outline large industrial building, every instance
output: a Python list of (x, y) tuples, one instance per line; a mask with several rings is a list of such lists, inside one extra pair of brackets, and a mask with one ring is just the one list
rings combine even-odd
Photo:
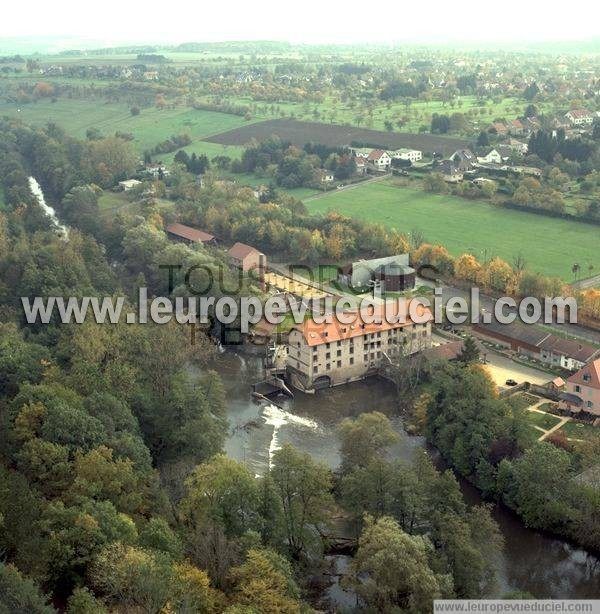
[[(392, 301), (365, 311), (346, 315), (354, 318), (351, 324), (345, 324), (333, 317), (333, 322), (319, 324), (309, 319), (290, 332), (287, 363), (288, 376), (293, 386), (307, 392), (355, 381), (376, 373), (384, 362), (398, 360), (428, 348), (431, 344), (431, 327), (432, 315), (430, 310), (420, 305), (416, 309), (415, 321), (409, 317), (394, 321), (394, 315), (402, 313), (401, 309), (408, 309), (410, 301)], [(380, 314), (380, 323), (374, 322), (375, 309), (386, 310), (386, 315)]]

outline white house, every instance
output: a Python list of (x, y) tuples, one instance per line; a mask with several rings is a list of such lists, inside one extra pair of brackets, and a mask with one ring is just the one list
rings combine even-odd
[(594, 119), (593, 114), (588, 111), (584, 109), (573, 109), (565, 114), (565, 118), (574, 126), (589, 125), (593, 123)]
[(372, 164), (379, 170), (384, 171), (389, 169), (391, 165), (391, 158), (387, 152), (382, 150), (373, 150), (369, 155), (367, 159)]
[(324, 169), (317, 169), (316, 174), (317, 180), (323, 183), (330, 183), (334, 181), (335, 177), (332, 171)]
[(485, 156), (479, 157), (477, 159), (479, 163), (486, 164), (502, 164), (502, 157), (500, 153), (495, 149), (490, 150)]
[(396, 150), (387, 152), (390, 157), (394, 159), (408, 160), (413, 163), (422, 159), (423, 155), (421, 151), (417, 150), (410, 149), (404, 148)]
[(140, 185), (141, 185), (142, 182), (138, 180), (134, 179), (130, 179), (128, 180), (120, 181), (119, 184), (123, 191), (128, 191), (135, 188)]

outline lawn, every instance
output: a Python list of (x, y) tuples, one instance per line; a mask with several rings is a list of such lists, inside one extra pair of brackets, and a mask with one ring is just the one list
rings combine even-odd
[(560, 418), (554, 416), (533, 411), (526, 411), (526, 417), (527, 421), (531, 424), (539, 427), (545, 430), (549, 430), (560, 422)]
[(386, 182), (372, 183), (349, 190), (333, 192), (305, 203), (312, 213), (325, 213), (329, 210), (337, 210), (343, 214), (382, 224), (408, 233), (415, 229), (423, 232), (427, 242), (443, 244), (455, 257), (468, 251), (482, 260), (496, 255), (510, 262), (520, 251), (525, 258), (527, 268), (548, 275), (559, 276), (566, 280), (572, 279), (571, 267), (576, 261), (586, 267), (591, 264), (596, 271), (600, 266), (600, 232), (598, 227), (580, 222), (549, 217), (538, 214), (502, 208), (484, 202), (470, 201), (456, 197), (437, 195), (408, 188), (394, 186)]
[[(138, 116), (132, 116), (128, 106), (121, 104), (105, 103), (99, 100), (95, 101), (60, 99), (56, 102), (45, 101), (19, 106), (13, 103), (0, 103), (0, 116), (6, 115), (21, 118), (24, 122), (34, 124), (44, 124), (50, 121), (54, 122), (64, 129), (72, 136), (84, 139), (87, 128), (96, 128), (104, 135), (112, 135), (117, 131), (134, 134), (135, 139), (134, 143), (140, 152), (153, 146), (174, 134), (188, 133), (194, 141), (242, 126), (248, 122), (241, 117), (223, 113), (193, 109), (188, 107), (158, 110), (154, 107), (142, 109)], [(218, 151), (213, 146), (212, 151)]]
[(568, 438), (581, 439), (585, 439), (589, 437), (600, 433), (600, 429), (590, 424), (586, 424), (569, 421), (560, 430), (566, 434)]

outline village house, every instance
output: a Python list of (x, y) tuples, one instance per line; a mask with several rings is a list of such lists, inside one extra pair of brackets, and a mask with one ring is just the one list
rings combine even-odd
[(254, 271), (258, 273), (259, 278), (263, 278), (266, 270), (267, 262), (266, 256), (261, 252), (255, 248), (240, 242), (236, 242), (228, 251), (228, 254), (234, 267), (241, 269), (243, 272)]
[(525, 131), (525, 127), (519, 118), (508, 121), (508, 128), (510, 133), (514, 135), (523, 135)]
[(315, 174), (316, 180), (320, 183), (332, 183), (335, 179), (334, 173), (326, 169), (316, 169)]
[(402, 309), (408, 312), (409, 301), (401, 303), (394, 301), (360, 312), (344, 315), (343, 322), (334, 315), (331, 323), (318, 323), (310, 319), (290, 331), (288, 343), (287, 372), (293, 386), (303, 391), (308, 392), (352, 382), (376, 374), (381, 366), (389, 361), (400, 360), (431, 347), (431, 312), (422, 305), (418, 305), (418, 323), (402, 315)]
[(464, 173), (472, 170), (474, 164), (477, 160), (474, 154), (468, 149), (462, 149), (455, 151), (450, 158), (454, 163), (457, 170)]
[(141, 185), (142, 183), (141, 181), (134, 179), (127, 179), (129, 180), (120, 181), (118, 184), (121, 189), (126, 192), (131, 190)]
[(484, 156), (477, 158), (478, 163), (485, 164), (501, 164), (503, 160), (501, 155), (496, 149), (492, 149)]
[(368, 165), (367, 164), (366, 158), (357, 156), (354, 159), (356, 170), (356, 174), (359, 175), (363, 175), (367, 174)]
[(594, 122), (594, 117), (592, 113), (584, 109), (573, 109), (566, 113), (565, 117), (571, 125), (580, 127), (583, 126), (590, 125)]
[(444, 180), (449, 183), (457, 183), (463, 180), (463, 173), (459, 171), (454, 161), (450, 160), (442, 160), (434, 165), (433, 170), (435, 172), (441, 173)]
[(167, 226), (166, 229), (167, 234), (171, 239), (188, 244), (216, 245), (216, 240), (214, 236), (203, 231), (178, 223), (174, 223)]
[(567, 379), (564, 393), (560, 394), (559, 408), (574, 413), (585, 412), (594, 415), (600, 415), (600, 359), (597, 359), (583, 367), (578, 371)]
[(489, 131), (502, 136), (506, 136), (508, 133), (508, 126), (502, 121), (495, 121), (490, 124)]
[(376, 170), (382, 171), (386, 171), (390, 169), (391, 163), (391, 159), (389, 155), (386, 151), (382, 150), (373, 150), (367, 157), (368, 162), (374, 166)]
[(510, 138), (505, 145), (511, 149), (523, 155), (527, 154), (528, 148), (527, 144), (514, 138)]
[(406, 160), (412, 163), (419, 161), (423, 158), (422, 151), (412, 149), (403, 148), (396, 150), (387, 152), (389, 156), (393, 159)]

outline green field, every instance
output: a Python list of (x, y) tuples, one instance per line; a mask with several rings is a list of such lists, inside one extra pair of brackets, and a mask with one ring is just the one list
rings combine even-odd
[(455, 257), (468, 251), (481, 260), (497, 255), (509, 262), (520, 252), (525, 256), (527, 268), (548, 275), (559, 276), (566, 280), (572, 280), (571, 267), (577, 261), (585, 270), (591, 263), (596, 271), (600, 266), (600, 228), (580, 222), (548, 217), (540, 214), (501, 208), (484, 202), (470, 201), (456, 197), (437, 195), (384, 183), (373, 183), (348, 190), (332, 192), (305, 204), (312, 213), (324, 213), (330, 210), (336, 210), (343, 214), (386, 225), (407, 233), (414, 229), (422, 231), (427, 242), (443, 244)]
[(2, 187), (0, 185), (0, 211), (1, 211), (5, 208), (6, 204), (4, 196), (4, 192)]
[(56, 102), (44, 101), (19, 106), (13, 103), (0, 103), (0, 116), (20, 117), (24, 122), (39, 125), (51, 121), (62, 127), (72, 136), (84, 139), (87, 128), (96, 128), (105, 136), (113, 135), (117, 131), (133, 134), (139, 152), (147, 149), (175, 134), (188, 133), (194, 141), (238, 127), (249, 122), (238, 116), (183, 107), (159, 110), (153, 107), (142, 109), (140, 115), (132, 116), (127, 105), (82, 100), (60, 99)]
[[(193, 152), (197, 155), (206, 155), (209, 160), (211, 160), (217, 156), (226, 156), (232, 159), (240, 159), (244, 149), (242, 146), (228, 145), (223, 145), (199, 140), (183, 148), (190, 156)], [(176, 152), (171, 153), (159, 156), (161, 160), (168, 164), (172, 162)]]

